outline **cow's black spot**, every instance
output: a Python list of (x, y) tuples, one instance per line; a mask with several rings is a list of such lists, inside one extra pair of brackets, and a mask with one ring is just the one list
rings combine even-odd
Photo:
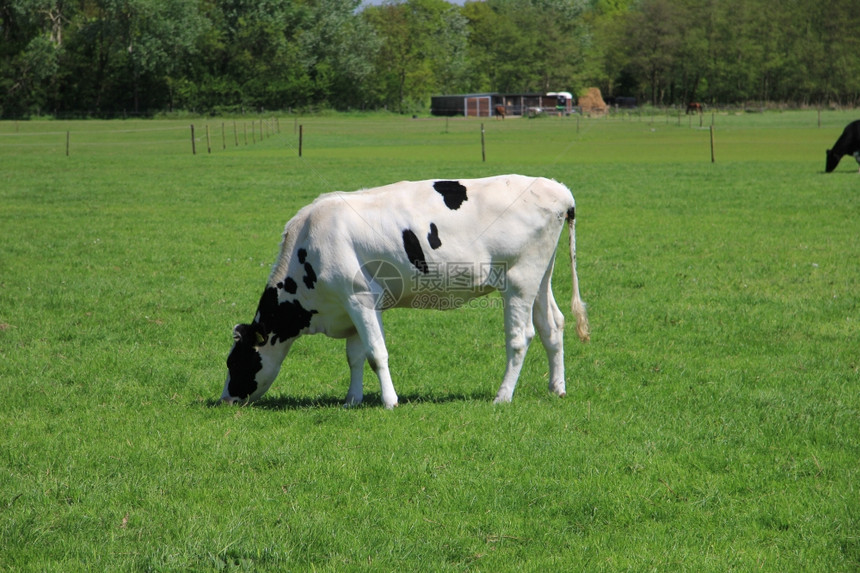
[(429, 269), (423, 251), (418, 238), (413, 231), (409, 229), (405, 229), (402, 233), (403, 245), (409, 261), (420, 271), (424, 274), (429, 274)]
[(297, 283), (290, 277), (286, 277), (283, 283), (279, 283), (279, 288), (283, 288), (287, 293), (291, 294), (295, 294), (297, 291)]
[(278, 303), (277, 288), (269, 287), (264, 292), (258, 307), (259, 321), (266, 325), (268, 331), (273, 333), (273, 345), (275, 338), (285, 341), (297, 337), (303, 329), (309, 326), (313, 315), (319, 311), (305, 309), (298, 300), (285, 301)]
[(303, 248), (299, 248), (297, 252), (297, 256), (300, 264), (304, 264), (307, 256), (307, 250)]
[(441, 194), (447, 207), (452, 210), (458, 210), (462, 203), (467, 200), (466, 188), (459, 181), (436, 181), (433, 185), (434, 189)]
[(441, 241), (438, 234), (438, 228), (434, 223), (430, 223), (430, 231), (427, 236), (428, 242), (432, 249), (436, 250), (442, 245)]
[(282, 302), (278, 308), (278, 321), (277, 325), (274, 329), (275, 335), (283, 341), (298, 337), (302, 330), (310, 326), (313, 315), (318, 313), (318, 311), (305, 309), (298, 300)]
[(265, 289), (258, 306), (259, 321), (268, 324), (273, 324), (278, 305), (278, 294), (276, 288), (269, 287)]
[(575, 207), (571, 207), (567, 212), (567, 219), (570, 220), (575, 220)]
[(231, 396), (241, 399), (245, 399), (257, 389), (257, 383), (255, 379), (256, 373), (262, 369), (262, 361), (259, 353), (254, 345), (256, 338), (255, 325), (238, 325), (236, 332), (239, 336), (227, 359), (227, 365), (230, 378), (228, 385), (228, 391)]
[(305, 262), (304, 266), (306, 274), (303, 278), (304, 283), (308, 289), (313, 289), (317, 278), (316, 274), (310, 263)]

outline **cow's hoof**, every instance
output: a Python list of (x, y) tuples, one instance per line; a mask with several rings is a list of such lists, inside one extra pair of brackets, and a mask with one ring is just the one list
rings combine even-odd
[(565, 397), (566, 395), (566, 390), (564, 386), (555, 386), (551, 385), (549, 388), (549, 392), (556, 395), (560, 397)]

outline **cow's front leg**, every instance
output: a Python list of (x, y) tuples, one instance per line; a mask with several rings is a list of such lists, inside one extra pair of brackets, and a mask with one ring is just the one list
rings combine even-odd
[(360, 405), (363, 399), (363, 384), (364, 364), (366, 356), (363, 342), (357, 333), (347, 338), (346, 345), (347, 358), (350, 369), (350, 384), (344, 406), (349, 407)]
[(360, 301), (350, 307), (349, 311), (361, 341), (363, 353), (369, 364), (376, 374), (379, 380), (383, 403), (386, 408), (391, 409), (398, 405), (398, 399), (391, 378), (388, 366), (388, 353), (385, 344), (380, 311), (365, 307)]
[(516, 384), (521, 370), (528, 347), (535, 334), (534, 326), (532, 320), (532, 311), (533, 303), (519, 297), (513, 296), (506, 301), (505, 308), (505, 324), (507, 364), (503, 380), (494, 402), (498, 403), (511, 402)]

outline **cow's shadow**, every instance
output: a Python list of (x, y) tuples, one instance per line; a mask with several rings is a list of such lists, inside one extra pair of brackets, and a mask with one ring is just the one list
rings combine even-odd
[[(268, 410), (281, 411), (338, 408), (344, 408), (344, 396), (327, 395), (312, 397), (299, 397), (287, 395), (276, 395), (269, 397), (265, 397), (251, 404), (232, 406), (236, 407), (250, 407)], [(493, 395), (485, 393), (476, 392), (467, 394), (459, 393), (440, 395), (403, 394), (399, 395), (399, 405), (412, 405), (424, 403), (435, 404), (476, 401), (487, 402), (492, 401)], [(367, 393), (358, 408), (379, 408), (384, 407), (380, 393)], [(206, 401), (207, 407), (217, 407), (223, 405), (219, 399), (212, 398)]]

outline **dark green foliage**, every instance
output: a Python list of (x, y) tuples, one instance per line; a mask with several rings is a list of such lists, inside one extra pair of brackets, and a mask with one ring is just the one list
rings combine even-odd
[(389, 109), (404, 113), (426, 111), (431, 95), (444, 93), (577, 91), (596, 84), (606, 96), (634, 96), (654, 104), (773, 102), (857, 105), (860, 97), (860, 13), (852, 0), (802, 1), (781, 4), (766, 0), (729, 0), (709, 3), (690, 0), (528, 0), (490, 0), (453, 5), (443, 0), (409, 0), (362, 7), (360, 0), (273, 0), (263, 3), (241, 0), (85, 0), (69, 3), (52, 0), (0, 0), (0, 117), (141, 115), (162, 111), (233, 112), (298, 109)]

